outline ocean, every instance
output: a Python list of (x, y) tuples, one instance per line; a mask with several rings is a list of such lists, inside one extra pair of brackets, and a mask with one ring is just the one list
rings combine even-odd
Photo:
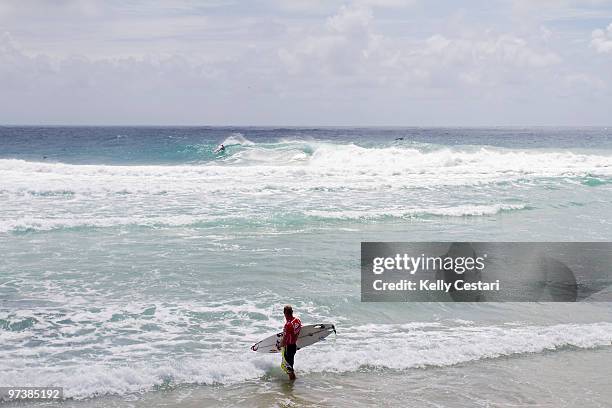
[[(610, 241), (612, 234), (612, 128), (344, 128), (200, 127), (0, 127), (0, 386), (63, 386), (65, 407), (322, 406), (557, 406), (605, 407), (612, 401), (612, 305), (608, 302), (548, 303), (366, 303), (360, 301), (360, 242), (366, 241)], [(289, 383), (280, 368), (279, 356), (253, 353), (249, 345), (283, 328), (282, 305), (290, 303), (304, 324), (332, 322), (338, 333), (296, 354), (297, 382)], [(226, 152), (213, 153), (222, 142)]]

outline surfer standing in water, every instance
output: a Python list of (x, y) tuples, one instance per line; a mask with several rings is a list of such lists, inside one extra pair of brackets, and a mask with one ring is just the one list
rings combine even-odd
[(296, 378), (293, 367), (294, 363), (294, 359), (297, 349), (297, 341), (301, 328), (301, 322), (299, 318), (293, 316), (293, 308), (289, 305), (285, 305), (283, 311), (286, 322), (283, 331), (283, 337), (280, 346), (282, 357), (281, 367), (288, 375), (290, 380), (295, 380)]

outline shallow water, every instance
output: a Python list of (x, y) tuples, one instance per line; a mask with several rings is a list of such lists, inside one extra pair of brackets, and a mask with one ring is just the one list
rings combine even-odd
[[(331, 373), (313, 374), (299, 379), (294, 383), (277, 379), (274, 375), (255, 381), (233, 386), (217, 386), (209, 387), (187, 386), (170, 391), (146, 393), (141, 399), (128, 401), (117, 398), (106, 398), (67, 405), (76, 407), (117, 406), (141, 407), (148, 406), (190, 407), (209, 406), (267, 406), (284, 407), (303, 406), (307, 407), (392, 406), (425, 407), (453, 406), (460, 407), (487, 406), (549, 407), (572, 406), (607, 407), (612, 396), (608, 379), (612, 372), (609, 364), (605, 364), (611, 357), (608, 349), (582, 351), (564, 350), (533, 355), (484, 360), (469, 364), (460, 364), (453, 366), (398, 371), (386, 370), (372, 370), (341, 374)], [(577, 371), (586, 373), (579, 381), (576, 377)]]

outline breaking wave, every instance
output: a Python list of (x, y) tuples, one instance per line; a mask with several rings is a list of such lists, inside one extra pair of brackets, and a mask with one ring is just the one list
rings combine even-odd
[[(609, 346), (612, 341), (612, 323), (562, 324), (550, 326), (476, 326), (468, 325), (447, 327), (439, 323), (411, 323), (405, 324), (371, 325), (340, 328), (337, 337), (300, 351), (298, 370), (305, 375), (324, 372), (341, 373), (368, 370), (392, 370), (425, 369), (429, 367), (443, 367), (508, 356), (559, 350), (570, 348), (588, 349)], [(89, 364), (80, 366), (39, 368), (5, 367), (0, 374), (0, 386), (19, 384), (25, 386), (62, 386), (66, 392), (65, 397), (78, 399), (111, 394), (121, 395), (186, 384), (211, 385), (227, 385), (260, 378), (266, 375), (281, 375), (276, 357), (249, 353), (248, 344), (238, 344), (245, 352), (236, 351), (238, 358), (229, 362), (226, 356), (213, 354), (200, 358), (173, 359), (161, 362), (123, 364)]]
[(3, 214), (0, 218), (0, 232), (136, 225), (152, 227), (196, 225), (218, 221), (231, 222), (257, 219), (260, 223), (305, 223), (323, 220), (382, 220), (390, 218), (417, 218), (433, 216), (483, 216), (535, 207), (531, 192), (578, 186), (601, 188), (612, 175), (612, 157), (598, 154), (580, 154), (567, 151), (519, 150), (484, 147), (448, 147), (415, 145), (372, 147), (308, 140), (283, 140), (272, 143), (253, 143), (238, 133), (224, 139), (229, 151), (223, 157), (199, 164), (181, 165), (85, 165), (0, 159), (0, 197), (3, 201)]

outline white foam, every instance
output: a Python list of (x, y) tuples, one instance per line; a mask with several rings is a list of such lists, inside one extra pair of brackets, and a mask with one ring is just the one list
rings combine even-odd
[(44, 231), (66, 228), (93, 227), (101, 228), (106, 227), (128, 226), (132, 225), (153, 227), (170, 226), (184, 226), (193, 225), (198, 223), (218, 220), (222, 217), (206, 216), (174, 215), (176, 216), (163, 216), (151, 217), (144, 216), (122, 217), (77, 217), (73, 216), (69, 218), (39, 218), (30, 216), (7, 220), (0, 220), (0, 232), (38, 230), (36, 231)]
[(17, 192), (113, 193), (204, 191), (231, 189), (235, 191), (254, 191), (272, 183), (278, 187), (297, 188), (304, 190), (316, 187), (337, 187), (373, 189), (386, 184), (398, 187), (464, 185), (544, 177), (572, 177), (582, 175), (612, 175), (612, 156), (577, 154), (569, 152), (551, 152), (480, 149), (469, 151), (449, 148), (423, 152), (416, 149), (391, 147), (378, 149), (368, 149), (353, 145), (339, 145), (321, 143), (313, 145), (314, 152), (309, 156), (298, 148), (282, 146), (274, 149), (251, 148), (238, 154), (241, 160), (203, 165), (157, 166), (74, 165), (59, 163), (44, 163), (10, 159), (0, 159), (0, 190), (6, 193)]
[(494, 204), (492, 205), (459, 205), (452, 207), (439, 207), (406, 209), (390, 208), (386, 208), (370, 210), (351, 210), (335, 211), (313, 210), (306, 211), (306, 214), (315, 217), (333, 219), (378, 219), (387, 217), (402, 218), (411, 218), (417, 216), (431, 215), (438, 216), (466, 216), (493, 215), (503, 211), (518, 210), (525, 209), (527, 205), (501, 204)]
[[(339, 333), (337, 337), (300, 351), (296, 358), (296, 368), (301, 375), (324, 372), (344, 373), (371, 368), (402, 370), (432, 366), (441, 367), (505, 356), (556, 350), (567, 347), (590, 348), (609, 346), (612, 339), (612, 323), (562, 324), (550, 326), (459, 326), (447, 327), (435, 322), (433, 324), (338, 327)], [(278, 356), (259, 355), (248, 351), (248, 344), (243, 344), (237, 339), (231, 352), (231, 358), (221, 350), (213, 351), (198, 358), (173, 356), (172, 360), (152, 360), (123, 363), (92, 363), (86, 360), (68, 362), (64, 365), (15, 366), (0, 361), (0, 386), (19, 384), (25, 386), (64, 386), (65, 396), (79, 399), (108, 394), (121, 395), (149, 390), (164, 383), (179, 384), (233, 384), (260, 378), (268, 373), (279, 363)]]
[[(57, 229), (91, 227), (99, 228), (129, 226), (164, 227), (192, 226), (204, 223), (223, 221), (231, 222), (241, 219), (247, 219), (256, 214), (244, 212), (241, 216), (204, 215), (206, 214), (163, 216), (137, 215), (126, 217), (75, 216), (50, 218), (28, 216), (5, 220), (0, 220), (0, 232), (21, 231), (49, 231)], [(352, 220), (366, 219), (373, 220), (390, 217), (397, 218), (410, 218), (430, 215), (455, 217), (493, 215), (503, 211), (526, 209), (526, 205), (495, 204), (493, 205), (459, 205), (455, 207), (400, 209), (350, 210), (331, 211), (317, 210), (305, 210), (303, 214), (310, 217), (329, 219)]]
[(446, 366), (473, 361), (517, 354), (534, 353), (570, 346), (581, 348), (590, 348), (602, 346), (609, 346), (612, 341), (612, 323), (595, 323), (593, 324), (564, 324), (549, 326), (524, 326), (512, 327), (488, 326), (482, 327), (470, 325), (458, 327), (447, 327), (415, 329), (407, 331), (401, 327), (392, 331), (388, 331), (388, 325), (382, 330), (375, 330), (376, 336), (361, 338), (348, 334), (350, 340), (340, 344), (340, 336), (334, 346), (330, 345), (304, 362), (308, 370), (340, 372), (357, 370), (365, 366), (392, 369), (420, 368), (430, 366)]
[(144, 166), (76, 165), (6, 159), (0, 160), (0, 195), (3, 211), (0, 215), (0, 232), (27, 230), (50, 230), (59, 228), (87, 226), (100, 227), (130, 225), (157, 226), (178, 226), (226, 220), (265, 223), (287, 215), (294, 218), (307, 216), (342, 219), (374, 219), (388, 217), (418, 217), (422, 215), (460, 216), (492, 215), (501, 211), (523, 209), (530, 205), (530, 194), (525, 193), (522, 201), (516, 197), (522, 190), (552, 183), (574, 189), (577, 176), (612, 176), (612, 157), (593, 154), (579, 154), (566, 151), (528, 151), (486, 148), (444, 148), (421, 150), (411, 147), (366, 148), (350, 144), (336, 144), (325, 142), (299, 141), (256, 146), (239, 139), (243, 145), (226, 159), (202, 165)]
[(247, 139), (243, 134), (239, 132), (234, 132), (236, 133), (233, 133), (228, 137), (220, 144), (222, 144), (227, 147), (228, 146), (240, 145), (247, 146), (251, 146), (255, 144), (255, 143)]

